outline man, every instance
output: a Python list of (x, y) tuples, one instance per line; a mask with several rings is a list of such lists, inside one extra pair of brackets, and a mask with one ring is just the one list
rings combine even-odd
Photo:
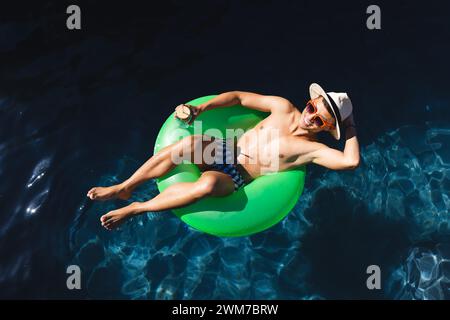
[[(201, 157), (200, 162), (196, 164), (203, 173), (196, 182), (180, 183), (171, 186), (149, 201), (143, 202), (135, 202), (127, 206), (103, 215), (100, 220), (103, 226), (109, 230), (117, 226), (129, 217), (150, 211), (163, 211), (185, 206), (208, 196), (219, 197), (228, 195), (259, 176), (270, 173), (292, 169), (305, 164), (314, 163), (334, 170), (355, 169), (359, 164), (359, 147), (352, 112), (352, 103), (346, 93), (325, 92), (318, 84), (312, 83), (309, 90), (311, 99), (302, 112), (289, 101), (281, 97), (260, 95), (253, 93), (237, 91), (223, 93), (209, 101), (196, 107), (184, 105), (177, 106), (177, 110), (188, 107), (192, 114), (191, 123), (200, 113), (217, 108), (239, 104), (245, 107), (271, 113), (270, 115), (239, 137), (235, 146), (231, 146), (228, 140), (214, 139), (200, 135), (189, 136), (164, 148), (145, 163), (129, 178), (120, 184), (109, 187), (95, 187), (88, 191), (87, 196), (93, 200), (105, 200), (114, 198), (128, 199), (135, 188), (144, 182), (164, 175), (176, 166), (175, 158), (181, 156), (190, 158), (194, 153), (205, 149), (212, 143), (216, 144), (213, 163)], [(317, 141), (316, 133), (327, 130), (338, 141), (342, 135), (346, 139), (344, 151), (333, 149)], [(230, 154), (236, 155), (230, 159)]]

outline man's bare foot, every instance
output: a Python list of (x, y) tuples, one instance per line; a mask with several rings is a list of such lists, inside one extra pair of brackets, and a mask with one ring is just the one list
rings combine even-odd
[(87, 193), (87, 197), (88, 197), (92, 200), (103, 200), (116, 199), (114, 198), (125, 200), (129, 199), (131, 195), (132, 191), (124, 188), (121, 184), (120, 184), (108, 187), (95, 187), (90, 189)]
[(116, 210), (113, 210), (102, 216), (100, 219), (102, 226), (111, 231), (114, 227), (115, 228), (121, 224), (135, 213), (135, 207), (137, 207), (133, 204), (131, 204), (127, 206)]

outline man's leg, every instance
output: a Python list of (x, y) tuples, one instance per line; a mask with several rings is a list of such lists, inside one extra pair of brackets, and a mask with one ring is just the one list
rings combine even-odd
[(174, 184), (152, 199), (146, 202), (136, 202), (120, 209), (111, 211), (100, 218), (102, 224), (106, 229), (110, 230), (114, 228), (130, 217), (149, 211), (162, 211), (182, 207), (195, 202), (202, 198), (209, 196), (214, 196), (218, 197), (227, 195), (234, 192), (234, 183), (230, 176), (218, 171), (205, 171), (196, 182), (182, 183)]
[[(173, 155), (175, 155), (188, 158), (192, 156), (195, 151), (200, 152), (211, 142), (203, 140), (201, 135), (192, 135), (162, 149), (143, 164), (130, 178), (119, 184), (108, 187), (94, 187), (88, 191), (87, 196), (92, 200), (106, 200), (116, 198), (125, 200), (128, 199), (135, 188), (144, 182), (151, 179), (163, 176), (176, 166), (173, 162)], [(200, 167), (204, 166), (202, 162), (199, 166)], [(199, 158), (203, 161), (203, 157)]]

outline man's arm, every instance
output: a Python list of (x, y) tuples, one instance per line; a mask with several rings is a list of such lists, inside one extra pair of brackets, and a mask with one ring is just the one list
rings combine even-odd
[(334, 170), (339, 170), (354, 169), (359, 166), (360, 158), (359, 145), (353, 120), (353, 116), (351, 114), (349, 121), (344, 122), (346, 141), (344, 151), (335, 150), (324, 145), (316, 151), (311, 153), (311, 162)]
[(281, 97), (275, 96), (262, 95), (254, 93), (239, 91), (232, 91), (230, 92), (223, 93), (208, 101), (198, 106), (201, 112), (221, 107), (226, 107), (239, 104), (245, 107), (265, 112), (289, 112), (293, 106), (287, 99)]

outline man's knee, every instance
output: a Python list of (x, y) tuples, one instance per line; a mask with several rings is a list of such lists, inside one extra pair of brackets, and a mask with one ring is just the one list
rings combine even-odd
[(203, 135), (199, 134), (195, 134), (197, 135), (190, 135), (185, 137), (181, 140), (179, 141), (184, 145), (188, 145), (186, 146), (194, 147), (199, 144), (201, 145), (203, 139)]
[(216, 193), (217, 189), (219, 186), (219, 179), (213, 176), (205, 176), (201, 178), (200, 178), (196, 185), (195, 191), (196, 195), (200, 198), (202, 197), (214, 195)]
[(173, 145), (173, 147), (168, 150), (168, 155), (173, 163), (177, 165), (182, 163), (184, 161), (192, 161), (192, 156), (193, 152), (198, 144), (199, 139), (197, 135), (192, 135), (183, 138)]
[(181, 140), (182, 150), (183, 154), (188, 154), (190, 155), (196, 152), (202, 152), (203, 140), (203, 136), (201, 135), (193, 135), (186, 137)]

